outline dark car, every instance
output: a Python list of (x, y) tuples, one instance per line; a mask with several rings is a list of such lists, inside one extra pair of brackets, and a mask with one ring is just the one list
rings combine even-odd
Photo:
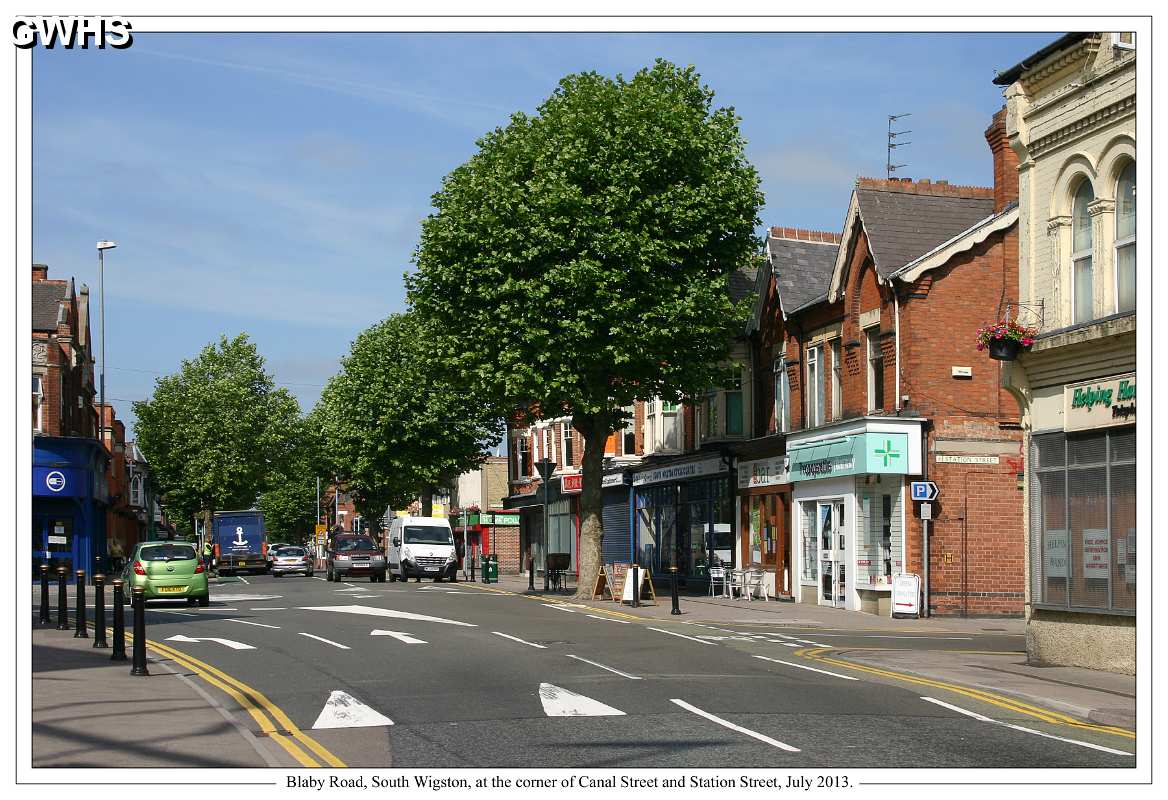
[(338, 534), (333, 537), (329, 544), (326, 562), (326, 575), (328, 581), (339, 581), (351, 576), (369, 576), (371, 582), (384, 582), (386, 578), (386, 565), (385, 554), (371, 537), (358, 534)]

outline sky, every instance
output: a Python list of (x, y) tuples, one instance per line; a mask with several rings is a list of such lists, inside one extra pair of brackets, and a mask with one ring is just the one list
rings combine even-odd
[(72, 277), (98, 295), (97, 239), (118, 241), (105, 260), (107, 395), (132, 430), (131, 401), (149, 398), (156, 376), (172, 372), (218, 336), (248, 332), (275, 377), (309, 410), (360, 330), (405, 307), (404, 280), (430, 200), (444, 176), (475, 153), (477, 137), (505, 123), (514, 111), (533, 113), (564, 75), (581, 71), (631, 75), (659, 57), (695, 66), (721, 106), (734, 107), (765, 194), (763, 224), (840, 231), (855, 177), (884, 175), (888, 114), (911, 113), (896, 124), (911, 144), (895, 152), (900, 176), (990, 186), (993, 166), (982, 134), (1004, 99), (992, 77), (1056, 39), (1060, 32), (971, 34), (454, 33), (274, 34), (136, 33), (130, 50), (34, 50), (33, 261), (48, 264), (50, 278)]

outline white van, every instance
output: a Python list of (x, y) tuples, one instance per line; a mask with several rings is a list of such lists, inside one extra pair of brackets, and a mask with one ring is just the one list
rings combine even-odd
[(440, 581), (444, 578), (455, 579), (458, 568), (456, 551), (449, 521), (443, 518), (404, 516), (392, 519), (386, 541), (387, 571), (390, 581), (427, 578)]

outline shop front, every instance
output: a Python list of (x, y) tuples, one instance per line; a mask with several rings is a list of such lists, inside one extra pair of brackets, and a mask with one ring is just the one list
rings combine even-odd
[(107, 569), (106, 512), (108, 497), (105, 466), (109, 456), (98, 441), (84, 438), (38, 436), (34, 438), (32, 524), (32, 574), (39, 577), (41, 564), (47, 563), (52, 571), (62, 565), (72, 576), (79, 568), (91, 575), (96, 568)]
[(792, 493), (786, 455), (738, 462), (739, 529), (743, 534), (739, 537), (737, 553), (739, 563), (747, 565), (756, 564), (762, 566), (770, 595), (790, 598), (792, 593), (790, 558), (790, 528)]
[(641, 566), (656, 575), (667, 576), (675, 566), (680, 578), (708, 581), (708, 566), (713, 560), (734, 565), (738, 564), (734, 544), (734, 502), (732, 491), (730, 464), (720, 457), (672, 463), (637, 472), (633, 476), (636, 527), (635, 534), (635, 558)]
[[(501, 510), (493, 510), (485, 512), (476, 511), (454, 515), (451, 519), (455, 540), (459, 542), (467, 556), (476, 559), (482, 554), (496, 553), (500, 558), (502, 569), (513, 572), (519, 568), (513, 563), (515, 560), (512, 556), (505, 561), (512, 569), (502, 566), (503, 559), (500, 553), (502, 541), (506, 534), (517, 531), (520, 523), (520, 515), (516, 513), (508, 513)], [(466, 566), (466, 571), (470, 571), (469, 561)]]
[(921, 474), (921, 420), (869, 417), (790, 435), (787, 443), (789, 477), (792, 484), (793, 524), (796, 528), (795, 557), (798, 573), (794, 588), (795, 601), (886, 615), (890, 607), (893, 576), (905, 570), (906, 476)]

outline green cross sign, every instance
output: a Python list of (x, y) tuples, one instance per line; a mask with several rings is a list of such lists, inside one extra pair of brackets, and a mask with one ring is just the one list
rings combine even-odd
[(886, 439), (884, 443), (884, 448), (875, 448), (873, 452), (879, 457), (883, 459), (883, 466), (888, 468), (890, 459), (897, 459), (902, 456), (893, 449), (893, 443)]

